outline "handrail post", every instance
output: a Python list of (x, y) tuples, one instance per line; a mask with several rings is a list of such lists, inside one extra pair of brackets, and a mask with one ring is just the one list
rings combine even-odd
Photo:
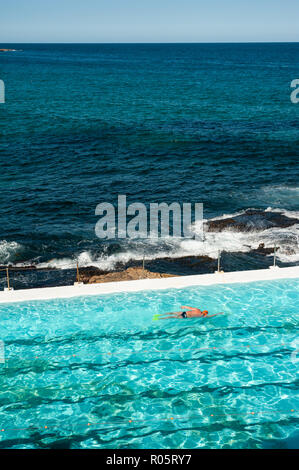
[(78, 260), (77, 262), (77, 282), (79, 283), (80, 282), (79, 269)]
[(279, 267), (276, 263), (277, 257), (277, 245), (275, 242), (274, 246), (273, 257), (273, 265), (269, 267), (271, 268), (269, 269), (279, 269)]
[(83, 282), (80, 281), (80, 277), (79, 266), (78, 259), (76, 262), (76, 282), (74, 282), (75, 287), (76, 286), (80, 286), (83, 285)]
[(9, 275), (9, 270), (7, 266), (6, 270), (7, 280), (7, 286), (8, 290), (10, 290), (10, 286)]
[(215, 274), (222, 274), (223, 272), (223, 270), (221, 270), (221, 250), (218, 250), (218, 258), (217, 267), (217, 271), (215, 271)]
[(10, 268), (6, 267), (6, 271), (7, 283), (7, 287), (3, 289), (5, 290), (3, 291), (12, 291), (14, 290), (13, 287), (10, 287), (9, 269)]

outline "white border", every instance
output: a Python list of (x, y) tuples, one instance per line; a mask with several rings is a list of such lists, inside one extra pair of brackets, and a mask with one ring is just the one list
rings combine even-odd
[(76, 297), (81, 296), (108, 294), (122, 292), (135, 292), (145, 290), (156, 290), (174, 288), (182, 288), (190, 286), (204, 286), (218, 284), (245, 283), (249, 282), (293, 278), (299, 278), (299, 266), (283, 268), (276, 267), (271, 269), (256, 270), (235, 272), (221, 273), (187, 276), (129, 281), (93, 284), (85, 284), (69, 286), (55, 287), (34, 289), (3, 291), (0, 292), (0, 303), (6, 303), (26, 301)]

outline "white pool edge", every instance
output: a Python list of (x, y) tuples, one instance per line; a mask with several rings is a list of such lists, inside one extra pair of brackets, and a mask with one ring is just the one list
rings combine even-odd
[(157, 290), (173, 288), (181, 288), (193, 286), (206, 286), (220, 284), (245, 283), (251, 282), (273, 280), (299, 278), (299, 266), (284, 268), (277, 268), (257, 270), (232, 272), (197, 275), (176, 277), (157, 279), (148, 279), (95, 284), (87, 284), (57, 287), (4, 291), (0, 291), (0, 303), (7, 303), (38, 300), (45, 300), (63, 298), (68, 298), (82, 296), (107, 294), (125, 292), (136, 292), (146, 290)]

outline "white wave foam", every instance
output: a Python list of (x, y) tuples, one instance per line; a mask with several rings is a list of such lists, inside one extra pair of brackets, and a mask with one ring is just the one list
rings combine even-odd
[(270, 212), (279, 213), (287, 217), (292, 218), (299, 218), (299, 211), (290, 210), (275, 208), (269, 207), (264, 211), (266, 212)]
[(288, 263), (299, 263), (299, 252), (292, 254), (284, 254), (282, 253), (278, 254), (278, 258), (281, 262)]
[[(266, 248), (271, 248), (276, 244), (279, 248), (277, 255), (280, 261), (293, 263), (299, 261), (299, 224), (284, 228), (271, 228), (261, 231), (238, 232), (227, 229), (220, 232), (205, 232), (205, 237), (203, 241), (192, 239), (181, 239), (177, 238), (138, 240), (125, 240), (122, 252), (111, 254), (103, 253), (99, 255), (88, 251), (81, 252), (77, 257), (54, 259), (36, 264), (38, 268), (72, 269), (76, 267), (77, 259), (80, 267), (94, 266), (104, 270), (113, 270), (118, 263), (124, 264), (133, 261), (142, 261), (143, 257), (147, 260), (154, 260), (160, 258), (178, 258), (186, 256), (208, 256), (216, 260), (219, 251), (234, 252), (241, 252), (245, 253), (257, 248), (262, 242)], [(269, 207), (264, 212), (277, 212), (292, 218), (299, 218), (299, 212)], [(6, 260), (21, 246), (17, 243), (13, 242), (5, 246)], [(230, 218), (245, 214), (245, 210), (230, 214), (226, 214), (209, 220), (216, 220)], [(195, 232), (201, 228), (201, 225), (192, 227)], [(1, 245), (0, 241), (0, 257), (1, 255)]]
[(208, 219), (204, 219), (204, 222), (212, 221), (217, 220), (222, 220), (235, 217), (242, 215), (243, 215), (247, 212), (245, 211), (254, 210), (258, 210), (260, 209), (252, 208), (248, 208), (245, 210), (241, 210), (237, 212), (229, 214), (224, 214), (220, 216), (217, 216), (213, 218)]
[(16, 257), (23, 248), (23, 246), (16, 242), (15, 241), (9, 242), (5, 240), (1, 240), (0, 243), (0, 263), (2, 264), (6, 264), (14, 261)]
[(291, 192), (295, 192), (299, 193), (299, 187), (297, 186), (279, 185), (271, 185), (269, 186), (265, 186), (261, 189), (264, 191), (276, 191)]
[[(119, 263), (125, 264), (131, 261), (141, 261), (144, 255), (146, 259), (154, 260), (160, 258), (178, 258), (186, 256), (207, 256), (216, 259), (218, 255), (218, 251), (235, 252), (241, 252), (245, 253), (257, 248), (262, 242), (266, 248), (272, 248), (275, 244), (280, 247), (277, 253), (278, 258), (283, 262), (295, 262), (299, 259), (298, 238), (298, 225), (288, 228), (269, 229), (259, 232), (232, 232), (228, 231), (218, 232), (207, 232), (204, 241), (188, 239), (173, 240), (172, 243), (168, 239), (168, 250), (163, 250), (159, 249), (155, 250), (150, 250), (146, 241), (140, 242), (138, 250), (128, 246), (126, 250), (120, 253), (109, 255), (103, 254), (98, 256), (86, 251), (82, 252), (78, 257), (79, 266), (83, 267), (92, 266), (97, 267), (103, 270), (112, 270)], [(76, 260), (66, 258), (64, 259), (54, 259), (47, 263), (39, 264), (39, 267), (49, 267), (63, 269), (76, 268)]]

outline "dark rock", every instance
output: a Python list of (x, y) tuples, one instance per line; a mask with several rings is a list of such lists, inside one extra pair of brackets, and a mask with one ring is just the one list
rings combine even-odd
[(11, 265), (0, 265), (0, 270), (6, 270), (6, 268), (10, 268), (8, 269), (11, 270), (18, 272), (28, 271), (32, 270), (36, 270), (37, 269), (35, 265), (25, 266), (16, 266), (18, 267)]
[(280, 213), (272, 212), (267, 212), (260, 210), (248, 210), (243, 214), (232, 218), (220, 219), (206, 222), (206, 230), (209, 232), (220, 232), (224, 230), (230, 230), (239, 232), (260, 231), (275, 227), (285, 228), (293, 225), (299, 223), (299, 219), (288, 217)]
[(207, 223), (207, 231), (210, 232), (220, 232), (226, 229), (230, 229), (232, 228), (237, 230), (235, 231), (245, 231), (246, 229), (246, 224), (238, 222), (238, 221), (232, 218), (228, 218), (226, 219), (216, 220), (208, 222)]
[(201, 255), (199, 256), (188, 256), (176, 258), (161, 258), (161, 260), (166, 261), (170, 263), (175, 263), (180, 262), (180, 264), (192, 267), (200, 264), (205, 263), (213, 262), (214, 260), (208, 256), (206, 255)]
[[(257, 252), (261, 254), (268, 255), (274, 253), (275, 248), (273, 247), (271, 247), (265, 248), (264, 243), (261, 243), (258, 247), (257, 249), (254, 249), (251, 251), (256, 252)], [(281, 248), (279, 247), (277, 247), (276, 250), (277, 251)]]
[(100, 276), (109, 274), (109, 271), (102, 270), (96, 267), (90, 266), (88, 267), (83, 267), (79, 269), (79, 273), (80, 279), (81, 282), (88, 283), (90, 278), (94, 277), (95, 276)]

